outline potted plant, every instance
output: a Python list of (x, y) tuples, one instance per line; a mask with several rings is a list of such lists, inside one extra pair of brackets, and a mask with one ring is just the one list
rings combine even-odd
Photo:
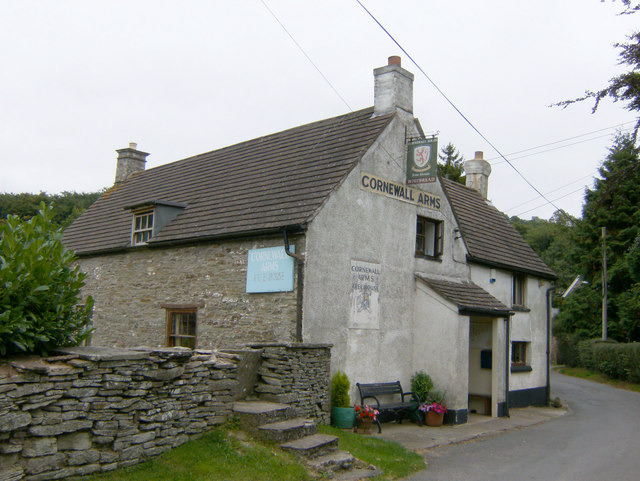
[(331, 413), (332, 425), (344, 429), (352, 429), (355, 417), (355, 409), (351, 404), (349, 394), (350, 383), (346, 373), (339, 371), (333, 375), (331, 382), (331, 399), (332, 411)]
[(411, 378), (411, 390), (419, 399), (423, 403), (427, 401), (427, 397), (429, 393), (433, 387), (433, 382), (430, 376), (423, 370), (421, 370), (413, 374)]
[(355, 414), (358, 425), (357, 428), (358, 433), (365, 434), (371, 434), (371, 426), (374, 421), (376, 421), (379, 411), (367, 405), (363, 407), (356, 405), (355, 408)]
[(444, 415), (447, 411), (446, 405), (444, 397), (444, 393), (437, 391), (432, 391), (429, 395), (427, 401), (420, 406), (419, 410), (425, 413), (425, 421), (428, 426), (441, 426), (443, 423)]

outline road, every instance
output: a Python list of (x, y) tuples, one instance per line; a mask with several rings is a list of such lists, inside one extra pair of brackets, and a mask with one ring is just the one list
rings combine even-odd
[(575, 481), (640, 481), (640, 394), (554, 373), (552, 377), (552, 397), (558, 396), (572, 409), (570, 414), (539, 425), (472, 442), (430, 450), (425, 456), (429, 466), (426, 470), (407, 479), (411, 481), (467, 481), (534, 480)]

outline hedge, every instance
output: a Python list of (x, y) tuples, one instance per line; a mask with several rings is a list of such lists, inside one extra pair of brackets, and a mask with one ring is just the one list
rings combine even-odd
[(640, 342), (623, 344), (612, 341), (604, 341), (597, 339), (582, 340), (569, 336), (560, 336), (557, 338), (558, 344), (558, 362), (573, 367), (582, 367), (599, 372), (613, 378), (625, 380), (635, 383), (640, 383)]

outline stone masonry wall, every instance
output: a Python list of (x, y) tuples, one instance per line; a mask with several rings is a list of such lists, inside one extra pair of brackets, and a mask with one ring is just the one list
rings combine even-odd
[(330, 403), (330, 374), (331, 346), (326, 344), (284, 343), (259, 343), (248, 346), (262, 349), (262, 360), (258, 373), (259, 383), (255, 390), (262, 399), (285, 403), (295, 406), (300, 414), (312, 418), (322, 423), (329, 423)]
[[(246, 293), (247, 254), (250, 249), (283, 246), (282, 237), (204, 243), (192, 246), (179, 246), (164, 248), (140, 248), (121, 253), (82, 258), (78, 261), (82, 271), (87, 273), (83, 294), (94, 297), (93, 325), (95, 330), (91, 344), (99, 346), (130, 347), (143, 345), (156, 347), (167, 346), (166, 306), (186, 306), (197, 307), (197, 349), (211, 349), (241, 347), (250, 342), (290, 342), (295, 340), (296, 318), (296, 292), (266, 293), (252, 294)], [(292, 239), (297, 253), (304, 252), (304, 237)]]
[(163, 452), (225, 421), (231, 410), (239, 355), (179, 349), (141, 350), (122, 350), (91, 348), (74, 348), (65, 350), (66, 355), (48, 358), (29, 357), (0, 364), (0, 481), (19, 480), (38, 481), (110, 470), (135, 463)]

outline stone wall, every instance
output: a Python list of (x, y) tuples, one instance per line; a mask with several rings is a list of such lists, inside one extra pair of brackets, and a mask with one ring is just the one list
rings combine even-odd
[[(295, 342), (296, 322), (296, 292), (264, 293), (246, 293), (247, 254), (250, 249), (281, 246), (284, 240), (280, 237), (233, 240), (163, 248), (151, 248), (143, 247), (120, 253), (82, 258), (78, 261), (82, 271), (87, 273), (83, 294), (94, 297), (93, 324), (95, 329), (92, 345), (115, 347), (132, 347), (142, 345), (161, 347), (167, 345), (166, 307), (197, 307), (197, 349), (212, 349), (241, 347), (250, 342)], [(297, 253), (304, 253), (304, 238), (292, 238)]]
[(330, 345), (323, 344), (287, 343), (260, 343), (250, 345), (250, 347), (262, 349), (262, 361), (258, 371), (258, 377), (259, 383), (256, 391), (262, 399), (285, 403), (295, 406), (300, 414), (312, 418), (321, 423), (328, 423), (330, 410), (330, 364), (331, 356)]
[(134, 464), (179, 445), (225, 421), (232, 411), (232, 401), (253, 395), (254, 384), (261, 398), (288, 403), (296, 407), (301, 414), (321, 422), (329, 421), (329, 393), (330, 345), (280, 344), (254, 344), (251, 349), (216, 352), (175, 348), (138, 348), (129, 350), (108, 348), (84, 347), (63, 349), (58, 356), (43, 358), (32, 356), (0, 362), (0, 481), (38, 481), (109, 470)]
[(110, 470), (135, 463), (163, 452), (225, 421), (231, 411), (239, 355), (177, 349), (147, 350), (121, 350), (90, 348), (73, 348), (65, 355), (47, 358), (30, 357), (0, 364), (0, 481), (21, 480), (37, 481)]

